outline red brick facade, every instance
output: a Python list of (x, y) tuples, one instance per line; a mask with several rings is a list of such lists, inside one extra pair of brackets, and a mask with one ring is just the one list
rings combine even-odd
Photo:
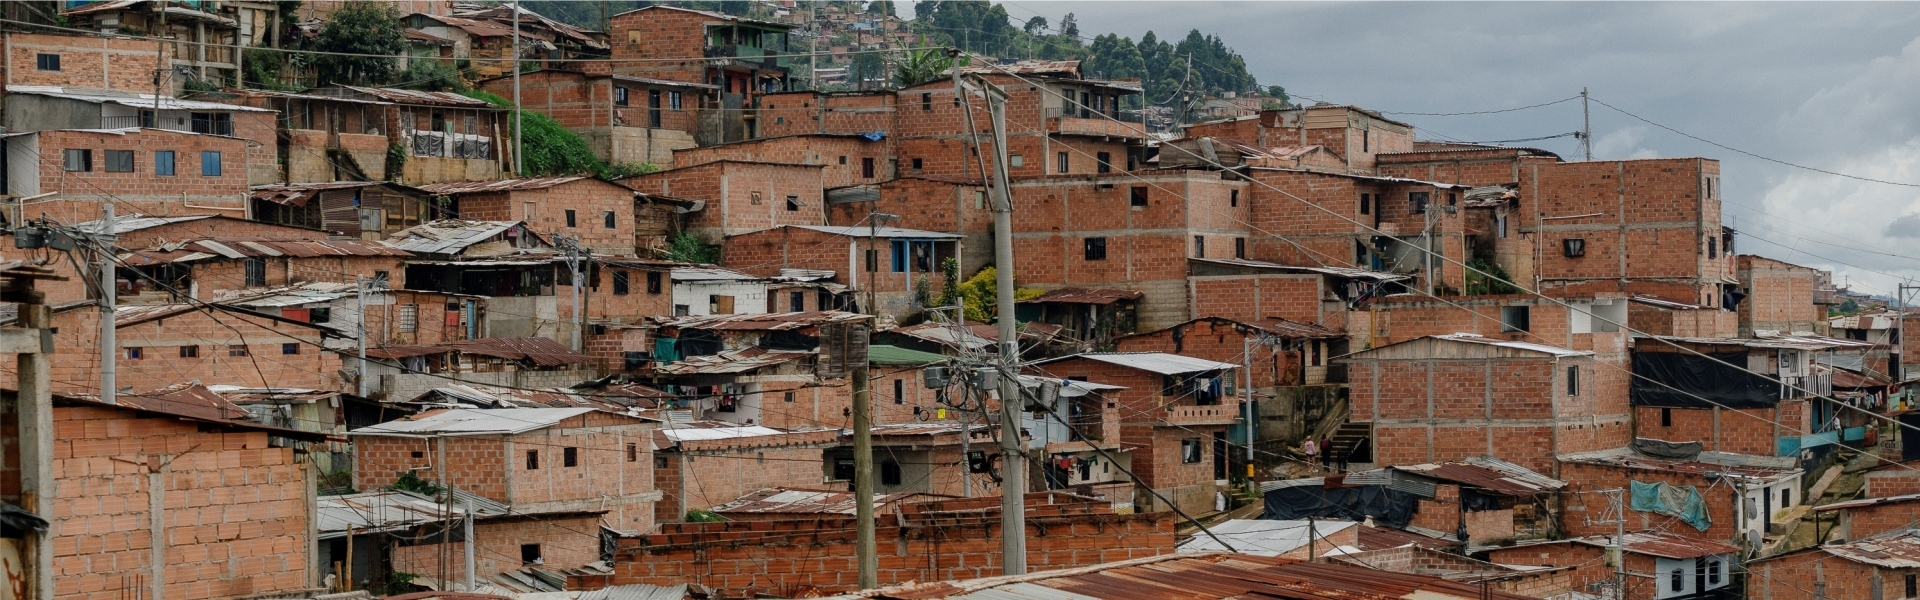
[[(155, 40), (100, 36), (30, 33), (11, 31), (4, 33), (4, 44), (7, 49), (5, 85), (50, 86), (112, 90), (150, 94), (154, 92), (155, 62), (161, 56)], [(58, 55), (58, 70), (41, 69), (37, 57), (43, 54)]]
[(822, 488), (825, 480), (822, 464), (823, 450), (839, 443), (839, 429), (835, 429), (720, 440), (691, 440), (676, 442), (671, 450), (655, 453), (654, 486), (663, 496), (654, 506), (656, 523), (681, 522), (689, 510), (712, 508), (765, 488), (789, 488), (812, 489)]
[[(596, 514), (561, 514), (532, 517), (514, 515), (501, 518), (477, 519), (473, 525), (475, 574), (481, 578), (521, 569), (523, 550), (527, 545), (537, 545), (540, 559), (539, 568), (553, 570), (573, 569), (600, 560), (600, 543), (598, 537), (602, 516)], [(466, 546), (464, 542), (453, 542), (443, 548), (436, 537), (430, 537), (423, 544), (393, 544), (391, 552), (392, 571), (434, 578), (439, 578), (442, 555), (456, 558), (445, 563), (448, 581), (464, 581), (466, 574), (464, 555)]]
[(783, 137), (767, 137), (715, 146), (674, 151), (672, 167), (679, 168), (699, 165), (725, 160), (823, 166), (821, 185), (829, 189), (855, 185), (879, 183), (893, 178), (895, 171), (890, 161), (889, 143), (872, 141), (858, 135), (835, 135), (802, 134)]
[[(1167, 396), (1162, 375), (1086, 358), (1068, 358), (1035, 367), (1040, 375), (1062, 378), (1081, 378), (1096, 383), (1122, 386), (1127, 389), (1108, 391), (1104, 396), (1118, 407), (1121, 445), (1132, 453), (1132, 470), (1144, 486), (1160, 493), (1184, 511), (1210, 511), (1215, 498), (1214, 484), (1228, 457), (1215, 455), (1214, 439), (1236, 421), (1240, 404), (1238, 396), (1223, 398), (1218, 404), (1199, 406), (1190, 395)], [(1144, 489), (1134, 493), (1136, 505), (1147, 511), (1168, 510), (1165, 503)], [(1183, 446), (1198, 444), (1198, 460), (1189, 462), (1194, 456), (1183, 456)], [(1239, 369), (1232, 369), (1223, 376), (1240, 378)]]
[[(685, 229), (715, 245), (728, 236), (785, 225), (821, 225), (827, 222), (823, 199), (823, 165), (797, 165), (729, 160), (666, 170), (621, 180), (617, 182), (645, 193), (705, 202), (701, 209), (685, 216)], [(739, 264), (730, 257), (729, 264)]]
[[(9, 152), (38, 161), (38, 178), (10, 182), (9, 191), (25, 196), (52, 193), (56, 195), (27, 206), (22, 217), (48, 216), (66, 224), (101, 219), (104, 203), (113, 202), (119, 215), (137, 213), (154, 216), (217, 214), (234, 217), (246, 217), (250, 162), (253, 158), (246, 139), (154, 129), (118, 131), (49, 130), (8, 140)], [(132, 171), (109, 172), (108, 152), (132, 151)], [(91, 160), (87, 170), (66, 171), (64, 157), (67, 150), (82, 151)], [(174, 175), (156, 175), (155, 151), (173, 151)], [(213, 160), (219, 160), (217, 174), (208, 175)]]

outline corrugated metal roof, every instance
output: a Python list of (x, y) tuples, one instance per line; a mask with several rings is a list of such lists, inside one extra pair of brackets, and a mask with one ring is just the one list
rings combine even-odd
[(412, 227), (395, 233), (387, 240), (388, 244), (405, 251), (424, 254), (457, 254), (471, 246), (489, 241), (498, 236), (513, 238), (528, 236), (540, 246), (547, 245), (538, 235), (529, 230), (519, 221), (477, 221), (441, 220)]
[(670, 276), (674, 282), (723, 281), (755, 281), (763, 278), (741, 272), (712, 265), (700, 265), (696, 266), (677, 266), (672, 268)]
[(1232, 259), (1189, 258), (1188, 261), (1255, 269), (1297, 272), (1311, 272), (1354, 279), (1364, 279), (1376, 281), (1395, 281), (1411, 279), (1412, 276), (1354, 268), (1339, 267), (1295, 266), (1254, 260)]
[(1109, 352), (1105, 353), (1084, 353), (1040, 361), (1034, 364), (1044, 364), (1076, 358), (1083, 358), (1165, 375), (1174, 375), (1239, 368), (1240, 365), (1159, 352)]
[(941, 232), (893, 227), (826, 226), (804, 225), (788, 225), (782, 227), (789, 227), (805, 229), (849, 237), (864, 238), (870, 237), (879, 238), (909, 239), (954, 240), (961, 239), (963, 235)]
[(757, 346), (738, 350), (724, 351), (717, 354), (687, 357), (672, 363), (656, 366), (656, 373), (667, 375), (723, 374), (732, 374), (748, 372), (771, 366), (797, 361), (814, 356), (813, 352), (768, 351)]
[(304, 206), (321, 192), (330, 190), (351, 189), (370, 187), (387, 187), (417, 196), (425, 196), (418, 189), (392, 182), (370, 181), (340, 181), (334, 182), (273, 184), (250, 187), (250, 197), (255, 200), (261, 200), (289, 206)]
[(684, 600), (691, 597), (686, 583), (666, 586), (646, 584), (629, 584), (608, 587), (597, 590), (579, 592), (578, 600)]
[(1541, 344), (1514, 341), (1492, 338), (1470, 333), (1455, 333), (1442, 335), (1426, 336), (1430, 338), (1447, 341), (1471, 343), (1517, 349), (1560, 356), (1584, 356), (1594, 354), (1589, 351), (1580, 351)]
[(395, 88), (375, 88), (344, 85), (340, 87), (401, 104), (429, 105), (474, 108), (493, 108), (493, 104), (451, 92), (434, 92), (410, 90)]
[(797, 330), (829, 323), (863, 321), (870, 320), (872, 316), (839, 311), (807, 311), (803, 312), (716, 315), (672, 317), (660, 322), (661, 326), (688, 329), (731, 330), (748, 331)]
[(316, 257), (385, 257), (407, 258), (413, 254), (382, 242), (354, 240), (299, 241), (263, 239), (210, 238), (181, 242), (174, 242), (153, 248), (121, 254), (120, 260), (128, 266), (144, 266), (188, 262), (221, 258), (232, 259), (267, 257), (311, 258)]
[(1719, 452), (1702, 452), (1693, 460), (1665, 459), (1639, 454), (1626, 447), (1600, 451), (1568, 454), (1559, 457), (1559, 461), (1607, 466), (1637, 470), (1658, 471), (1696, 475), (1715, 474), (1769, 482), (1800, 474), (1795, 456), (1779, 457), (1767, 457)]
[(1896, 504), (1920, 501), (1920, 493), (1861, 499), (1815, 506), (1813, 510), (1820, 511), (1838, 510), (1888, 504)]
[(1050, 378), (1046, 378), (1030, 375), (1018, 375), (1017, 377), (1023, 388), (1038, 388), (1046, 383), (1057, 383), (1061, 386), (1060, 395), (1064, 397), (1079, 397), (1095, 392), (1127, 389), (1126, 387), (1101, 383)]
[(451, 341), (438, 344), (391, 346), (367, 349), (367, 357), (388, 360), (450, 352), (478, 355), (527, 362), (539, 367), (553, 367), (593, 362), (593, 357), (572, 350), (550, 338), (529, 337), (525, 338), (485, 338)]
[(355, 295), (355, 285), (345, 283), (310, 282), (306, 283), (261, 291), (227, 291), (228, 295), (223, 296), (217, 295), (215, 302), (219, 304), (252, 308), (266, 308), (296, 306), (330, 301), (349, 296)]
[(1021, 575), (927, 583), (913, 583), (852, 593), (838, 598), (880, 598), (906, 600), (968, 598), (991, 589), (994, 595), (978, 597), (1014, 600), (1052, 600), (1057, 598), (1134, 599), (1182, 598), (1189, 600), (1222, 600), (1230, 598), (1309, 598), (1327, 600), (1523, 600), (1524, 596), (1427, 575), (1399, 573), (1337, 563), (1309, 563), (1292, 559), (1220, 552), (1168, 555)]
[(944, 355), (913, 350), (890, 345), (873, 344), (868, 346), (870, 365), (922, 366), (946, 361), (948, 357)]
[[(710, 509), (723, 515), (733, 513), (776, 514), (836, 514), (853, 515), (856, 509), (856, 495), (849, 491), (838, 491), (783, 488), (764, 488)], [(874, 493), (874, 503), (877, 507), (923, 495), (917, 492), (900, 492), (890, 494)]]
[(114, 104), (147, 110), (151, 110), (172, 111), (180, 110), (234, 112), (276, 112), (266, 109), (212, 102), (185, 100), (163, 96), (158, 98), (151, 94), (97, 90), (69, 89), (59, 86), (7, 85), (5, 90), (10, 94), (25, 94), (46, 96), (98, 104)]
[(1630, 301), (1654, 307), (1672, 310), (1701, 310), (1703, 307), (1699, 305), (1670, 301), (1647, 295), (1637, 294), (1629, 298)]
[(206, 386), (210, 390), (236, 405), (257, 404), (306, 404), (337, 397), (342, 392), (296, 388), (266, 388), (217, 384)]
[(1920, 568), (1920, 531), (1910, 530), (1898, 530), (1890, 534), (1839, 545), (1827, 545), (1817, 546), (1820, 550), (1849, 561), (1891, 568)]
[(1566, 486), (1565, 482), (1550, 479), (1510, 463), (1504, 464), (1521, 472), (1510, 473), (1484, 466), (1460, 463), (1441, 463), (1393, 466), (1389, 468), (1418, 474), (1427, 477), (1462, 485), (1479, 488), (1499, 494), (1510, 496), (1527, 496), (1553, 492)]
[(543, 178), (523, 178), (476, 181), (452, 181), (419, 186), (421, 190), (434, 195), (455, 195), (467, 193), (477, 193), (544, 189), (589, 178), (581, 176), (564, 176)]
[(992, 325), (970, 322), (963, 326), (947, 323), (928, 322), (912, 326), (887, 330), (887, 333), (899, 334), (963, 350), (986, 350), (991, 349), (996, 345), (997, 333)]
[[(456, 493), (456, 501), (449, 507), (434, 498), (411, 492), (395, 490), (384, 490), (345, 495), (319, 496), (316, 505), (316, 528), (320, 533), (320, 539), (332, 539), (346, 536), (350, 527), (355, 535), (397, 531), (413, 526), (441, 521), (443, 511), (449, 511), (453, 520), (464, 519), (466, 503)], [(476, 503), (474, 513), (476, 517), (506, 515), (505, 507), (490, 501), (486, 507)]]
[[(1277, 556), (1308, 545), (1308, 520), (1276, 520), (1234, 519), (1207, 526), (1207, 530), (1232, 547), (1233, 551), (1261, 556)], [(1177, 546), (1177, 551), (1185, 553), (1223, 551), (1229, 549), (1205, 534), (1197, 534)], [(1322, 540), (1336, 533), (1357, 525), (1353, 521), (1315, 520), (1313, 524), (1314, 539)]]
[(711, 84), (697, 83), (657, 79), (615, 74), (611, 77), (617, 81), (624, 81), (638, 83), (651, 86), (693, 88), (715, 90), (719, 89), (719, 86)]
[[(177, 223), (195, 221), (217, 217), (214, 215), (193, 215), (169, 217), (164, 217), (137, 215), (116, 218), (112, 233), (117, 235)], [(93, 220), (76, 225), (82, 232), (96, 233), (103, 228), (102, 220)]]
[(1022, 75), (1038, 75), (1065, 76), (1079, 79), (1081, 75), (1081, 60), (1055, 60), (1031, 59), (1018, 61), (1011, 64), (992, 64), (962, 67), (960, 71), (964, 74), (997, 74), (1010, 73)]
[(1052, 303), (1106, 305), (1125, 300), (1139, 300), (1145, 293), (1136, 290), (1112, 289), (1063, 288), (1044, 293), (1040, 296), (1019, 302), (1024, 303)]
[(565, 420), (596, 411), (588, 408), (517, 408), (513, 409), (455, 409), (426, 413), (405, 419), (388, 422), (349, 431), (349, 435), (427, 436), (440, 435), (492, 435), (515, 434), (552, 427)]
[(1836, 338), (1810, 334), (1793, 334), (1751, 338), (1709, 338), (1695, 337), (1634, 335), (1635, 340), (1655, 340), (1706, 345), (1728, 345), (1755, 348), (1804, 350), (1824, 350), (1845, 348), (1860, 349), (1870, 348), (1874, 345), (1869, 342)]
[(696, 427), (686, 427), (684, 422), (681, 426), (656, 430), (657, 433), (663, 435), (671, 442), (734, 439), (779, 435), (784, 435), (788, 433), (782, 430), (761, 426)]

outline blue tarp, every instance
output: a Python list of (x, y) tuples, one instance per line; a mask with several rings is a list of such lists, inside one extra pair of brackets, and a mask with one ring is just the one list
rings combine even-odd
[(877, 132), (863, 133), (858, 135), (870, 141), (878, 142), (885, 138), (885, 131), (875, 131)]
[(1706, 531), (1712, 524), (1701, 495), (1694, 486), (1674, 486), (1663, 483), (1643, 483), (1639, 481), (1630, 481), (1631, 495), (1631, 508), (1636, 511), (1657, 513), (1676, 517), (1701, 531)]

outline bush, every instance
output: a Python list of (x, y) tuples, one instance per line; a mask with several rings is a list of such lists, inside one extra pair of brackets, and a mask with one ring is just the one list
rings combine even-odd
[(1491, 264), (1483, 259), (1474, 259), (1467, 264), (1468, 269), (1465, 289), (1466, 295), (1505, 294), (1521, 293), (1521, 289), (1510, 283), (1511, 278), (1498, 264)]
[(396, 75), (396, 84), (413, 90), (464, 92), (470, 88), (459, 70), (448, 64), (434, 59), (416, 59), (411, 60), (406, 69)]
[(671, 240), (668, 250), (668, 259), (677, 262), (701, 264), (718, 264), (721, 258), (719, 248), (706, 244), (698, 238), (689, 234), (682, 233)]
[[(521, 140), (525, 172), (522, 176), (534, 177), (589, 174), (606, 179), (617, 179), (658, 171), (658, 166), (645, 163), (628, 163), (609, 165), (594, 155), (581, 138), (544, 113), (528, 110), (519, 112), (524, 131)], [(512, 103), (503, 97), (483, 91), (471, 90), (462, 93), (469, 97), (482, 100), (498, 106), (511, 107)], [(508, 113), (509, 132), (512, 125), (512, 113)]]
[(713, 511), (701, 509), (692, 509), (687, 512), (685, 518), (686, 522), (696, 523), (723, 522), (727, 520)]

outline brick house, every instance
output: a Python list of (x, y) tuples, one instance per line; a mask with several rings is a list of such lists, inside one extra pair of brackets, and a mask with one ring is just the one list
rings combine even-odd
[(890, 145), (886, 140), (875, 141), (865, 135), (857, 134), (800, 134), (777, 137), (764, 137), (705, 147), (676, 150), (672, 157), (672, 167), (681, 168), (725, 160), (754, 161), (784, 164), (822, 165), (822, 183), (827, 189), (884, 182), (893, 179), (897, 171), (891, 161)]
[(1781, 333), (1827, 333), (1827, 308), (1816, 303), (1815, 288), (1819, 286), (1820, 271), (1755, 255), (1735, 255), (1736, 277), (1745, 296), (1737, 306), (1741, 336), (1752, 336), (1757, 331), (1771, 331)]
[[(600, 526), (628, 533), (645, 532), (653, 527), (653, 505), (662, 496), (653, 486), (653, 437), (656, 421), (586, 408), (458, 409), (428, 411), (409, 418), (351, 430), (355, 455), (354, 486), (356, 490), (385, 487), (406, 474), (504, 505), (515, 514), (567, 516), (598, 512)], [(598, 559), (599, 528), (553, 531), (558, 528), (540, 527), (529, 529), (547, 533), (559, 548), (545, 547), (534, 550), (548, 568), (562, 569), (578, 567)], [(479, 571), (486, 575), (519, 568), (520, 564), (500, 564), (501, 557), (488, 557)], [(546, 545), (548, 540), (520, 542)]]
[(1124, 387), (1104, 394), (1118, 407), (1121, 445), (1131, 454), (1132, 470), (1145, 489), (1135, 490), (1135, 505), (1145, 512), (1170, 510), (1167, 501), (1187, 512), (1211, 510), (1216, 494), (1215, 481), (1229, 479), (1228, 427), (1240, 421), (1240, 365), (1156, 352), (1088, 353), (1040, 361), (1032, 366), (1033, 375)]
[(1189, 137), (1218, 137), (1261, 148), (1284, 146), (1322, 146), (1342, 158), (1345, 172), (1359, 174), (1373, 173), (1380, 169), (1378, 156), (1417, 150), (1413, 125), (1386, 118), (1377, 112), (1354, 106), (1324, 105), (1260, 111), (1256, 117), (1184, 126), (1183, 134)]
[[(1248, 175), (1261, 185), (1248, 186), (1250, 210), (1245, 219), (1256, 233), (1246, 258), (1291, 265), (1350, 266), (1411, 276), (1419, 281), (1408, 286), (1429, 289), (1439, 295), (1459, 295), (1467, 287), (1462, 263), (1470, 259), (1465, 213), (1459, 204), (1470, 188), (1453, 184), (1418, 180), (1260, 167), (1251, 167)], [(1431, 257), (1429, 251), (1451, 260)]]
[(7, 178), (7, 193), (17, 198), (42, 198), (13, 205), (6, 216), (12, 223), (44, 216), (69, 224), (99, 219), (107, 202), (114, 202), (117, 213), (168, 216), (219, 214), (240, 218), (247, 217), (249, 141), (238, 137), (144, 128), (90, 130), (49, 130), (20, 133), (0, 138), (9, 161), (19, 174)]
[[(581, 137), (597, 158), (612, 164), (635, 163), (673, 165), (678, 151), (697, 147), (694, 132), (698, 130), (701, 107), (708, 106), (719, 89), (717, 85), (615, 74), (544, 70), (521, 74), (517, 83), (523, 108), (542, 112)], [(512, 99), (515, 82), (510, 74), (479, 81), (481, 89)]]
[(663, 495), (654, 507), (654, 523), (682, 522), (690, 510), (711, 510), (760, 489), (774, 487), (813, 488), (824, 483), (819, 464), (823, 450), (837, 445), (839, 430), (784, 431), (761, 426), (739, 426), (721, 422), (674, 423), (653, 432), (654, 488)]
[[(8, 132), (26, 132), (58, 129), (81, 130), (113, 130), (143, 128), (240, 138), (251, 142), (227, 158), (226, 168), (236, 171), (248, 184), (261, 184), (279, 181), (277, 177), (274, 112), (266, 109), (137, 93), (57, 87), (11, 86), (8, 90), (4, 123)], [(136, 159), (132, 172), (162, 173), (145, 169), (149, 164), (142, 155)], [(105, 157), (97, 157), (110, 170), (118, 166)], [(143, 150), (165, 144), (145, 144)]]
[(832, 92), (809, 90), (805, 91), (779, 92), (763, 95), (756, 115), (759, 120), (757, 131), (764, 138), (776, 138), (806, 134), (849, 135), (878, 132), (892, 132), (895, 127), (897, 95), (891, 90), (851, 91)]
[(425, 223), (457, 216), (449, 202), (435, 201), (424, 191), (392, 182), (378, 181), (328, 181), (310, 183), (273, 184), (253, 187), (250, 191), (250, 214), (252, 220), (321, 230), (333, 235), (356, 237), (371, 241), (382, 240), (395, 233)]
[(485, 330), (498, 337), (550, 337), (572, 346), (580, 322), (574, 318), (572, 278), (567, 263), (549, 241), (520, 221), (480, 221), (440, 220), (397, 232), (387, 243), (413, 253), (419, 258), (408, 262), (404, 289), (486, 297), (489, 311), (483, 316)]
[(452, 197), (455, 212), (463, 219), (486, 221), (520, 221), (537, 234), (550, 239), (559, 236), (576, 238), (581, 245), (596, 254), (634, 257), (636, 249), (635, 219), (638, 214), (633, 191), (623, 186), (591, 177), (569, 176), (545, 178), (447, 182), (424, 185), (419, 189), (433, 195)]
[(726, 236), (785, 225), (821, 225), (826, 219), (822, 197), (824, 164), (792, 164), (726, 159), (695, 165), (675, 168), (623, 179), (616, 182), (644, 193), (700, 202), (684, 218), (684, 231), (712, 244), (720, 244)]
[[(1659, 484), (1680, 497), (1698, 496), (1697, 506), (1690, 504), (1667, 507), (1667, 512), (1659, 512), (1660, 507), (1628, 507), (1625, 516), (1627, 530), (1658, 528), (1682, 532), (1689, 537), (1731, 544), (1749, 552), (1756, 550), (1769, 527), (1794, 514), (1791, 509), (1805, 502), (1801, 488), (1802, 472), (1795, 457), (1758, 456), (1706, 451), (1690, 459), (1653, 457), (1626, 447), (1596, 452), (1566, 454), (1559, 457), (1558, 478), (1569, 483), (1562, 496), (1561, 531), (1568, 536), (1612, 535), (1613, 525), (1594, 523), (1608, 507), (1607, 497), (1598, 491)], [(1689, 525), (1680, 514), (1696, 509), (1712, 522)]]
[(671, 270), (671, 289), (667, 309), (648, 314), (655, 316), (699, 316), (741, 314), (761, 314), (775, 312), (804, 312), (774, 310), (779, 299), (769, 294), (769, 279), (733, 270), (709, 265), (676, 265)]
[(54, 86), (66, 88), (111, 90), (134, 93), (152, 93), (156, 62), (163, 60), (157, 40), (101, 35), (43, 33), (9, 31), (0, 35), (9, 57), (0, 65), (6, 86)]
[[(1217, 317), (1203, 317), (1156, 331), (1122, 336), (1113, 340), (1114, 349), (1124, 352), (1163, 352), (1223, 362), (1241, 362), (1251, 369), (1252, 386), (1261, 396), (1255, 407), (1257, 439), (1298, 441), (1344, 396), (1345, 366), (1334, 364), (1333, 357), (1348, 354), (1346, 334), (1319, 326), (1277, 318), (1243, 321)], [(1244, 427), (1235, 426), (1234, 437), (1244, 443)]]
[(254, 185), (274, 183), (323, 183), (341, 181), (382, 181), (388, 179), (388, 147), (394, 143), (386, 118), (395, 109), (395, 104), (378, 98), (332, 96), (256, 89), (234, 88), (213, 92), (199, 92), (190, 96), (196, 100), (257, 108), (276, 112), (277, 142), (274, 146), (281, 155), (282, 164), (265, 166), (271, 173), (268, 179), (253, 178)]
[[(554, 339), (543, 337), (460, 339), (435, 343), (369, 347), (366, 352), (369, 395), (391, 402), (406, 401), (454, 381), (493, 386), (538, 389), (563, 388), (598, 378), (600, 361), (591, 356), (571, 350)], [(351, 357), (350, 364), (358, 364), (358, 357)]]
[(842, 332), (864, 331), (870, 316), (836, 311), (655, 318), (651, 378), (656, 387), (680, 395), (676, 408), (693, 410), (696, 419), (728, 421), (737, 425), (760, 425), (786, 430), (837, 428), (847, 425), (851, 398), (847, 375), (854, 355), (831, 341)]
[(340, 85), (309, 90), (307, 95), (384, 103), (377, 121), (366, 123), (363, 127), (377, 126), (386, 134), (388, 146), (400, 146), (406, 155), (398, 173), (387, 173), (386, 179), (416, 186), (447, 181), (487, 181), (499, 179), (508, 171), (512, 158), (510, 145), (498, 143), (500, 135), (510, 130), (505, 111), (486, 102), (451, 92), (430, 92), (391, 88), (376, 88)]
[[(1000, 87), (1006, 92), (1005, 109), (1010, 176), (1019, 179), (1064, 175), (1097, 174), (1138, 169), (1143, 139), (1141, 125), (1118, 121), (1121, 99), (1141, 93), (1135, 82), (1105, 81), (1084, 77), (1080, 61), (1029, 60), (1007, 65), (962, 67), (962, 74)], [(956, 97), (952, 81), (940, 80), (895, 91), (893, 130), (900, 174), (940, 178), (974, 178), (982, 171), (965, 119), (971, 110), (976, 131), (989, 129), (985, 101), (974, 94), (963, 100)], [(983, 149), (985, 156), (994, 156), (992, 149)]]
[(915, 289), (920, 280), (926, 280), (930, 293), (939, 294), (941, 285), (940, 266), (945, 259), (962, 254), (960, 235), (887, 226), (847, 226), (783, 225), (769, 229), (731, 235), (724, 240), (727, 262), (746, 273), (772, 277), (785, 269), (804, 269), (842, 272), (833, 282), (847, 286), (856, 305), (870, 304), (868, 311), (900, 318), (920, 311)]
[[(797, 488), (763, 488), (716, 507), (713, 512), (731, 521), (775, 521), (814, 520), (824, 518), (843, 518), (856, 512), (856, 496), (850, 492)], [(874, 509), (878, 514), (898, 514), (901, 508), (907, 504), (944, 499), (941, 495), (906, 492), (891, 494), (874, 494)]]
[[(657, 5), (613, 15), (608, 23), (613, 74), (717, 86), (712, 102), (701, 108), (702, 119), (694, 139), (703, 146), (755, 138), (757, 122), (750, 109), (757, 107), (761, 95), (789, 90), (787, 46), (792, 25), (664, 5)], [(726, 58), (715, 62), (707, 58)]]
[(974, 273), (993, 262), (991, 214), (986, 186), (976, 179), (937, 179), (913, 176), (888, 179), (876, 184), (863, 184), (844, 187), (829, 187), (825, 193), (828, 224), (840, 226), (864, 226), (874, 212), (899, 216), (892, 225), (906, 228), (960, 234), (964, 253), (958, 258), (961, 273)]
[(324, 436), (248, 422), (246, 411), (197, 386), (178, 386), (151, 393), (118, 395), (116, 405), (85, 398), (56, 396), (52, 407), (54, 496), (45, 504), (52, 535), (54, 597), (134, 596), (195, 599), (229, 598), (305, 593), (319, 585), (310, 519), (315, 481), (299, 450), (274, 440), (317, 441)]
[(225, 292), (285, 286), (311, 282), (351, 283), (364, 279), (404, 287), (405, 261), (413, 255), (380, 242), (349, 240), (317, 241), (285, 241), (262, 237), (225, 237), (179, 240), (161, 246), (136, 250), (124, 254), (118, 272), (119, 302), (130, 305), (181, 302), (187, 299), (206, 300)]
[(1920, 556), (1920, 537), (1908, 530), (1899, 530), (1845, 544), (1817, 546), (1783, 554), (1750, 560), (1748, 564), (1747, 593), (1749, 597), (1797, 598), (1802, 597), (1841, 600), (1868, 600), (1876, 598), (1920, 598), (1920, 570), (1914, 567), (1914, 557)]
[[(1630, 531), (1618, 541), (1625, 572), (1629, 573), (1622, 597), (1660, 599), (1725, 597), (1736, 588), (1732, 587), (1736, 573), (1740, 572), (1740, 547), (1658, 530)], [(1571, 588), (1576, 591), (1591, 589), (1597, 583), (1614, 581), (1616, 572), (1606, 555), (1615, 541), (1613, 535), (1596, 535), (1553, 541), (1528, 542), (1486, 551), (1485, 558), (1492, 563), (1528, 567), (1572, 568)], [(1748, 586), (1756, 585), (1760, 578), (1749, 572), (1745, 580)], [(1747, 588), (1750, 598), (1754, 589)]]
[(1665, 300), (1650, 296), (1636, 295), (1631, 298), (1628, 325), (1632, 330), (1652, 335), (1695, 337), (1732, 338), (1738, 336), (1738, 314), (1725, 308)]
[(1736, 283), (1731, 247), (1732, 231), (1721, 226), (1720, 165), (1715, 159), (1673, 158), (1565, 163), (1532, 163), (1523, 168), (1518, 188), (1527, 212), (1537, 213), (1532, 222), (1522, 219), (1518, 229), (1535, 248), (1534, 288), (1553, 295), (1580, 295), (1606, 291), (1625, 292), (1711, 307), (1731, 307)]
[[(201, 80), (223, 81), (245, 74), (243, 49), (259, 45), (278, 45), (280, 37), (272, 23), (278, 23), (282, 14), (280, 6), (269, 2), (238, 2), (199, 6), (192, 12), (182, 12), (164, 2), (92, 2), (67, 8), (59, 13), (63, 25), (78, 29), (136, 36), (163, 35), (174, 42), (169, 67), (193, 73)], [(173, 85), (184, 88), (183, 78)]]
[(1452, 532), (1470, 548), (1506, 545), (1522, 540), (1545, 539), (1555, 536), (1558, 529), (1556, 518), (1559, 492), (1567, 484), (1514, 464), (1486, 457), (1474, 457), (1463, 461), (1389, 467), (1396, 482), (1417, 481), (1421, 490), (1432, 489), (1418, 500), (1410, 526), (1441, 532)]
[[(218, 384), (333, 390), (342, 388), (340, 370), (345, 364), (338, 353), (323, 349), (338, 338), (337, 333), (322, 326), (230, 308), (177, 304), (123, 307), (115, 313), (117, 385), (138, 390), (155, 390), (190, 380)], [(90, 300), (54, 306), (55, 350), (51, 380), (56, 393), (96, 393), (99, 379), (99, 311)], [(0, 385), (13, 385), (15, 373), (11, 369), (0, 371)]]
[(1533, 164), (1550, 164), (1562, 161), (1557, 154), (1536, 148), (1502, 147), (1429, 141), (1415, 141), (1410, 149), (1376, 155), (1374, 159), (1377, 173), (1384, 176), (1403, 177), (1477, 187), (1507, 184), (1521, 181), (1522, 170)]
[(1369, 340), (1365, 337), (1367, 312), (1359, 309), (1377, 299), (1402, 292), (1411, 280), (1409, 276), (1354, 267), (1285, 265), (1266, 261), (1219, 258), (1187, 260), (1186, 286), (1190, 318), (1221, 317), (1248, 322), (1269, 318), (1281, 318), (1350, 332), (1355, 345), (1364, 347)]
[[(486, 297), (369, 286), (364, 293), (367, 303), (365, 314), (365, 333), (369, 347), (430, 344), (488, 337), (485, 327)], [(352, 283), (309, 283), (233, 292), (215, 297), (217, 304), (290, 320), (322, 325), (352, 337), (359, 335), (361, 312), (359, 294)]]
[(1028, 435), (1026, 442), (1028, 452), (1040, 457), (1038, 466), (1030, 467), (1030, 476), (1043, 479), (1047, 489), (1067, 491), (1082, 496), (1107, 499), (1115, 509), (1131, 509), (1134, 505), (1134, 485), (1127, 472), (1131, 470), (1132, 454), (1121, 439), (1122, 411), (1117, 403), (1107, 400), (1124, 388), (1085, 381), (1059, 380), (1023, 375), (1018, 379), (1027, 396), (1028, 410), (1022, 412), (1021, 427)]
[(1832, 513), (1837, 518), (1826, 536), (1818, 538), (1816, 542), (1865, 540), (1892, 531), (1903, 531), (1920, 528), (1920, 492), (1888, 496), (1875, 496), (1871, 494), (1876, 490), (1867, 489), (1868, 497), (1856, 500), (1819, 505), (1812, 509), (1818, 513)]
[(1433, 335), (1353, 353), (1338, 360), (1347, 365), (1351, 394), (1351, 421), (1370, 425), (1369, 455), (1361, 449), (1343, 448), (1353, 461), (1392, 466), (1492, 456), (1538, 472), (1554, 472), (1553, 456), (1623, 446), (1631, 439), (1625, 372), (1601, 366), (1594, 352), (1477, 335), (1457, 334)]
[(1640, 436), (1677, 441), (1700, 441), (1707, 450), (1763, 455), (1789, 455), (1839, 441), (1836, 434), (1819, 434), (1836, 418), (1843, 427), (1861, 427), (1870, 418), (1821, 399), (1832, 393), (1831, 364), (1841, 355), (1857, 355), (1872, 346), (1865, 342), (1809, 335), (1744, 339), (1641, 337), (1633, 341), (1631, 397)]

